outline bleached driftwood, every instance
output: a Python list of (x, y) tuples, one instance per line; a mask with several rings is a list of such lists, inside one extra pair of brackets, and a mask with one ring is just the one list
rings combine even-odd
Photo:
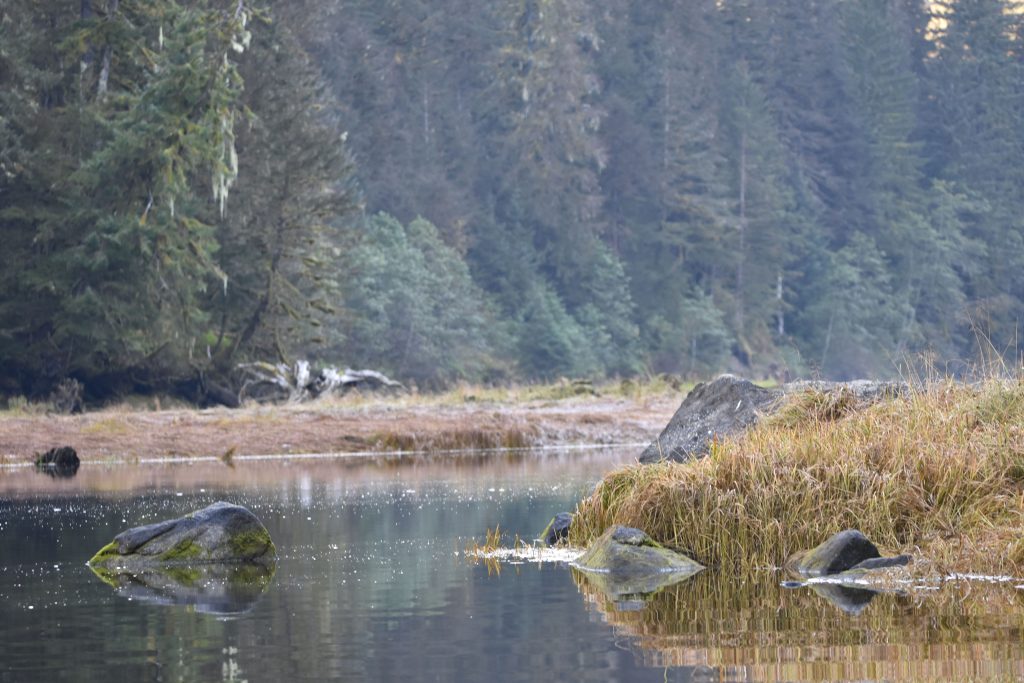
[(343, 372), (332, 366), (325, 367), (313, 373), (309, 361), (301, 360), (292, 365), (281, 363), (254, 362), (236, 366), (244, 378), (239, 393), (240, 399), (250, 398), (261, 402), (268, 401), (296, 403), (331, 394), (344, 394), (354, 389), (387, 390), (403, 390), (404, 386), (379, 372), (371, 370), (354, 370), (347, 367)]

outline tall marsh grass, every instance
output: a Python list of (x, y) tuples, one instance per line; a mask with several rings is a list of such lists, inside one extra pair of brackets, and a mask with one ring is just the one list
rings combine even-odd
[(580, 503), (572, 531), (572, 542), (583, 545), (613, 523), (639, 527), (661, 543), (683, 550), (706, 565), (738, 570), (781, 566), (791, 553), (814, 546), (843, 528), (858, 528), (888, 552), (909, 552), (935, 572), (969, 571), (1020, 575), (1024, 568), (1024, 383), (992, 380), (977, 386), (939, 381), (902, 397), (854, 410), (847, 396), (828, 397), (811, 393), (795, 397), (790, 405), (738, 438), (714, 443), (708, 458), (685, 464), (666, 463), (622, 468), (606, 476), (590, 498)]

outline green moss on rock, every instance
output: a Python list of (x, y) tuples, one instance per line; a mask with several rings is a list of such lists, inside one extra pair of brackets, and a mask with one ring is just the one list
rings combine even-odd
[(237, 558), (244, 559), (250, 559), (270, 555), (276, 555), (276, 549), (269, 534), (264, 527), (250, 530), (234, 535), (229, 541), (232, 551)]
[(159, 557), (161, 561), (170, 563), (183, 562), (201, 557), (204, 553), (203, 549), (191, 539), (187, 538), (180, 541), (172, 547), (161, 554)]
[(87, 563), (91, 566), (102, 564), (112, 559), (120, 556), (117, 543), (112, 541), (99, 550)]

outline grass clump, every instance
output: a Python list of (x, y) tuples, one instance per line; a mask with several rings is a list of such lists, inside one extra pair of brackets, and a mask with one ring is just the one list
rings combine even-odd
[(613, 523), (638, 527), (667, 546), (685, 549), (700, 563), (739, 571), (781, 566), (791, 553), (813, 547), (844, 528), (857, 528), (888, 552), (909, 552), (938, 572), (961, 571), (1021, 574), (1024, 561), (1024, 384), (993, 381), (974, 387), (950, 382), (936, 383), (903, 397), (851, 411), (844, 398), (798, 397), (799, 407), (783, 418), (765, 420), (740, 437), (715, 443), (708, 457), (692, 463), (625, 467), (608, 475), (590, 498), (580, 503), (571, 533), (573, 543), (584, 544)]

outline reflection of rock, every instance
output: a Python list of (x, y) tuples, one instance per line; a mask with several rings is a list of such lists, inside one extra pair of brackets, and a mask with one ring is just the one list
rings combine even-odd
[(829, 576), (853, 570), (858, 572), (904, 566), (910, 563), (910, 557), (906, 555), (887, 558), (881, 557), (877, 547), (858, 530), (845, 530), (834, 535), (815, 548), (794, 555), (787, 563), (787, 568), (806, 577)]
[(655, 574), (633, 580), (622, 581), (612, 578), (610, 574), (583, 571), (573, 566), (572, 571), (574, 579), (578, 586), (585, 587), (588, 592), (601, 594), (611, 605), (615, 611), (622, 612), (640, 611), (646, 607), (654, 597), (664, 589), (671, 587), (692, 577), (697, 571), (687, 573), (683, 572)]
[(549, 523), (541, 535), (547, 546), (553, 546), (561, 542), (566, 542), (568, 539), (569, 531), (573, 518), (572, 513), (563, 512), (556, 515)]
[(614, 526), (606, 530), (574, 564), (580, 570), (587, 573), (589, 580), (613, 600), (652, 593), (702, 571), (703, 566), (682, 554), (667, 549), (656, 543), (640, 530), (628, 527)]
[(130, 529), (121, 533), (109, 544), (100, 550), (89, 562), (90, 566), (133, 571), (164, 566), (193, 566), (206, 563), (272, 563), (276, 557), (276, 549), (265, 527), (250, 511), (243, 507), (223, 502), (219, 502), (181, 518)]
[(208, 564), (192, 566), (172, 566), (129, 572), (92, 567), (94, 573), (123, 597), (149, 604), (190, 606), (203, 613), (225, 615), (242, 613), (251, 609), (266, 589), (274, 573), (274, 565), (236, 564)]
[(54, 477), (73, 477), (78, 471), (80, 464), (79, 458), (74, 448), (66, 446), (65, 447), (53, 448), (46, 452), (36, 456), (35, 463), (36, 467), (47, 474)]
[(816, 593), (841, 610), (851, 615), (859, 615), (879, 592), (872, 590), (834, 583), (812, 583), (808, 586)]

